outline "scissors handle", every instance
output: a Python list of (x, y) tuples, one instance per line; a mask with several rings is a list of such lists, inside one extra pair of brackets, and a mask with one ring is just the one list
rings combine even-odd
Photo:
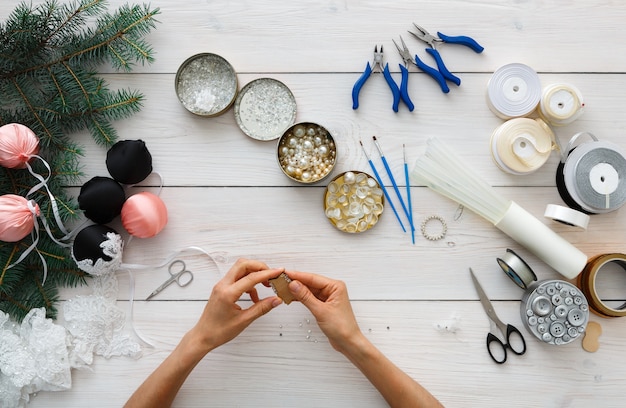
[[(510, 349), (515, 355), (523, 355), (526, 351), (526, 344), (524, 338), (519, 330), (514, 326), (510, 324), (507, 324), (506, 329), (506, 343), (504, 343), (496, 336), (490, 332), (487, 334), (486, 343), (487, 349), (493, 361), (499, 364), (503, 364), (507, 359), (507, 349)], [(499, 345), (494, 347), (494, 343)]]
[[(185, 269), (172, 276), (180, 287), (184, 287), (191, 283), (194, 277), (192, 272), (186, 269)], [(184, 277), (186, 278), (182, 279), (180, 279)]]

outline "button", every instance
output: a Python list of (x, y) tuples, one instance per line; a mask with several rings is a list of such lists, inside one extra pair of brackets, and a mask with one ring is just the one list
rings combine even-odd
[(551, 317), (549, 317), (551, 321), (556, 321), (557, 319), (556, 313), (555, 315), (554, 313), (549, 316)]
[(577, 295), (574, 299), (574, 304), (579, 305), (580, 305), (584, 302), (583, 301), (582, 297), (578, 296)]
[(569, 336), (573, 338), (577, 337), (579, 333), (578, 334), (578, 329), (575, 327), (570, 327), (567, 332)]
[(561, 282), (557, 282), (555, 283), (555, 287), (557, 290), (561, 290), (563, 286)]
[(546, 320), (542, 317), (539, 317), (538, 320), (539, 323), (544, 323), (545, 321)]
[(552, 338), (551, 334), (546, 332), (542, 336), (542, 340), (546, 342), (550, 342), (552, 339)]
[(560, 322), (553, 322), (550, 326), (549, 330), (551, 335), (555, 337), (562, 337), (567, 332), (566, 328), (564, 324)]
[(552, 296), (551, 301), (552, 299), (552, 304), (557, 305), (559, 305), (563, 303), (563, 298), (558, 294), (556, 294)]
[(572, 297), (569, 296), (564, 299), (564, 304), (569, 306), (573, 304), (574, 301)]
[(532, 305), (532, 309), (536, 315), (540, 316), (544, 316), (549, 314), (552, 309), (552, 305), (550, 299), (544, 296), (539, 296), (533, 300)]
[(540, 333), (546, 333), (548, 331), (548, 327), (547, 325), (542, 323), (538, 325), (537, 330)]
[(565, 343), (567, 343), (571, 341), (572, 340), (568, 334), (566, 334), (560, 339)]
[(533, 311), (531, 309), (527, 309), (526, 312), (527, 316), (529, 316), (529, 317), (534, 315)]
[(528, 319), (528, 323), (530, 326), (534, 326), (536, 325), (538, 320), (536, 316), (530, 316)]
[(536, 290), (536, 291), (538, 294), (542, 294), (545, 293), (545, 287), (543, 286), (539, 286)]
[[(564, 305), (559, 305), (561, 306), (557, 306), (555, 310), (555, 315), (560, 318), (562, 318), (566, 316), (568, 312), (568, 308)], [(571, 299), (570, 297), (569, 299)]]
[(556, 338), (554, 342), (556, 345), (560, 345), (563, 344), (563, 339), (561, 338)]
[(557, 293), (555, 286), (548, 286), (546, 289), (546, 293), (551, 296)]
[(584, 324), (586, 320), (585, 315), (581, 309), (575, 308), (571, 310), (570, 310), (568, 314), (567, 320), (574, 326), (580, 326)]

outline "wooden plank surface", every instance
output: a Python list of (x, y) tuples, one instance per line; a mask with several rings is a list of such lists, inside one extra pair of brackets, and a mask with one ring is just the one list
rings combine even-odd
[[(379, 137), (395, 174), (402, 174), (402, 144), (406, 144), (410, 164), (417, 158), (429, 136), (437, 136), (449, 143), (483, 178), (588, 255), (625, 251), (625, 210), (593, 216), (588, 231), (575, 230), (542, 218), (547, 203), (562, 204), (553, 180), (559, 159), (556, 151), (542, 168), (529, 176), (512, 176), (499, 171), (489, 155), (489, 138), (501, 121), (486, 107), (485, 90), (493, 71), (506, 63), (523, 62), (538, 71), (543, 85), (559, 82), (573, 83), (584, 94), (586, 109), (579, 121), (554, 130), (563, 143), (577, 132), (586, 131), (625, 147), (626, 31), (626, 4), (597, 0), (575, 1), (400, 1), (388, 2), (336, 0), (280, 2), (161, 0), (151, 4), (161, 9), (157, 29), (147, 38), (156, 51), (156, 61), (125, 75), (101, 68), (112, 88), (134, 88), (147, 95), (141, 113), (115, 124), (122, 139), (144, 139), (153, 157), (155, 170), (164, 176), (162, 197), (168, 208), (170, 222), (162, 233), (151, 239), (133, 239), (124, 251), (124, 262), (150, 264), (182, 248), (198, 245), (216, 257), (217, 263), (200, 254), (189, 254), (184, 258), (197, 277), (188, 288), (170, 287), (152, 301), (134, 300), (134, 327), (156, 344), (138, 360), (97, 358), (90, 370), (74, 371), (71, 391), (38, 393), (31, 407), (119, 407), (195, 322), (214, 283), (238, 257), (258, 258), (269, 264), (320, 273), (346, 281), (361, 328), (376, 345), (448, 407), (623, 407), (626, 403), (623, 391), (625, 321), (590, 316), (604, 327), (599, 352), (585, 353), (579, 340), (562, 347), (544, 345), (523, 328), (519, 312), (521, 291), (501, 272), (494, 259), (513, 247), (533, 268), (540, 279), (559, 279), (560, 275), (480, 217), (467, 210), (456, 220), (458, 205), (417, 184), (411, 185), (415, 221), (437, 213), (448, 222), (446, 239), (432, 243), (418, 234), (414, 246), (387, 209), (377, 226), (363, 235), (339, 233), (325, 218), (322, 205), (326, 181), (307, 187), (291, 181), (278, 170), (275, 143), (251, 140), (237, 127), (232, 110), (216, 118), (201, 118), (188, 113), (176, 99), (173, 77), (182, 61), (198, 52), (212, 52), (224, 56), (237, 70), (240, 87), (256, 78), (271, 77), (282, 81), (293, 91), (298, 104), (297, 121), (314, 121), (327, 127), (337, 140), (339, 159), (333, 175), (348, 170), (370, 171), (358, 142), (361, 138), (375, 158), (371, 135)], [(356, 368), (331, 348), (305, 308), (296, 303), (278, 309), (258, 320), (234, 341), (212, 352), (192, 373), (174, 404), (181, 407), (382, 407), (386, 404)], [(482, 55), (452, 44), (439, 47), (448, 67), (462, 78), (461, 86), (444, 95), (432, 79), (412, 68), (409, 84), (416, 111), (392, 112), (390, 92), (380, 75), (373, 76), (362, 90), (360, 109), (352, 110), (351, 89), (377, 44), (382, 44), (393, 75), (398, 82), (400, 59), (390, 39), (403, 35), (410, 50), (431, 63), (422, 46), (406, 34), (414, 21), (432, 31), (473, 36), (486, 48)], [(468, 275), (470, 266), (478, 273), (501, 318), (521, 328), (529, 345), (527, 354), (496, 366), (483, 347), (489, 325)], [(84, 180), (106, 174), (105, 151), (82, 133), (75, 136), (84, 145)], [(133, 271), (135, 298), (143, 299), (168, 276), (162, 267)], [(605, 288), (619, 300), (626, 291), (626, 279), (618, 272)], [(129, 311), (128, 275), (119, 272), (119, 306)], [(90, 292), (89, 288), (62, 289), (62, 301)], [(15, 2), (1, 2), (0, 16), (12, 11)], [(156, 191), (157, 180), (150, 178), (139, 189)], [(125, 3), (121, 0), (112, 0), (111, 9)], [(78, 195), (80, 184), (69, 187)]]

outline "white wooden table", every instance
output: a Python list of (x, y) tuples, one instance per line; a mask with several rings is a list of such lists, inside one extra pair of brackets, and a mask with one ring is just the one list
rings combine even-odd
[[(124, 253), (124, 262), (151, 263), (185, 246), (199, 246), (228, 258), (217, 267), (198, 255), (186, 259), (196, 278), (188, 288), (172, 286), (151, 301), (135, 301), (135, 327), (157, 344), (140, 359), (96, 359), (91, 371), (74, 371), (71, 391), (42, 393), (33, 398), (32, 407), (120, 407), (198, 318), (213, 285), (237, 257), (259, 258), (269, 264), (324, 274), (347, 282), (360, 326), (373, 343), (449, 407), (624, 407), (626, 321), (589, 317), (603, 325), (600, 350), (593, 354), (583, 350), (579, 340), (564, 346), (549, 346), (534, 338), (522, 325), (519, 308), (522, 291), (497, 267), (496, 258), (512, 247), (532, 266), (540, 280), (562, 277), (479, 216), (467, 211), (456, 221), (457, 204), (419, 185), (411, 186), (415, 223), (434, 213), (443, 216), (449, 226), (446, 238), (432, 243), (417, 233), (415, 246), (402, 232), (389, 207), (378, 225), (363, 235), (345, 234), (330, 226), (321, 207), (326, 182), (306, 186), (291, 181), (278, 169), (275, 142), (259, 142), (244, 135), (236, 124), (232, 110), (216, 118), (200, 118), (187, 112), (175, 97), (174, 76), (182, 61), (199, 52), (213, 52), (226, 58), (237, 70), (240, 87), (256, 78), (271, 77), (286, 83), (297, 99), (297, 122), (312, 121), (327, 127), (338, 142), (338, 162), (332, 174), (350, 170), (371, 171), (357, 141), (364, 139), (374, 159), (379, 159), (370, 138), (378, 135), (395, 175), (402, 176), (402, 145), (406, 143), (409, 162), (413, 163), (428, 137), (437, 136), (452, 145), (487, 181), (589, 255), (624, 251), (626, 210), (593, 216), (588, 231), (579, 231), (543, 218), (548, 203), (563, 204), (554, 185), (557, 153), (539, 171), (527, 176), (508, 176), (493, 164), (488, 145), (491, 132), (503, 122), (488, 109), (485, 97), (486, 85), (494, 71), (506, 63), (521, 62), (536, 69), (544, 85), (564, 81), (575, 85), (584, 95), (587, 110), (579, 120), (555, 131), (562, 142), (581, 130), (625, 146), (626, 45), (626, 4), (596, 0), (574, 1), (361, 1), (337, 0), (284, 2), (213, 0), (158, 0), (151, 4), (161, 9), (158, 27), (148, 38), (156, 52), (155, 64), (136, 67), (131, 74), (104, 72), (112, 88), (131, 87), (147, 95), (142, 112), (115, 125), (123, 139), (144, 139), (165, 182), (162, 197), (169, 210), (169, 223), (163, 232), (152, 239), (135, 239)], [(255, 322), (240, 337), (209, 354), (188, 379), (174, 404), (181, 407), (383, 407), (386, 403), (355, 367), (331, 348), (306, 308), (296, 303), (281, 307)], [(386, 60), (398, 82), (400, 58), (391, 40), (402, 34), (410, 49), (432, 64), (422, 45), (406, 33), (415, 22), (434, 32), (471, 35), (486, 48), (482, 55), (452, 44), (440, 48), (448, 67), (462, 78), (461, 86), (444, 95), (432, 79), (412, 68), (409, 85), (416, 111), (392, 112), (390, 92), (380, 74), (371, 78), (362, 90), (359, 110), (352, 110), (351, 91), (377, 43), (384, 45)], [(489, 325), (467, 271), (470, 265), (479, 276), (502, 319), (521, 328), (529, 347), (524, 357), (510, 356), (506, 365), (493, 364), (484, 347)], [(85, 179), (107, 174), (104, 160), (106, 152), (83, 133)], [(168, 275), (165, 269), (136, 271), (136, 297), (143, 299)], [(127, 309), (128, 279), (120, 278), (119, 306)], [(626, 293), (626, 278), (616, 275), (617, 293)], [(84, 288), (62, 291), (64, 300), (88, 290)], [(14, 8), (14, 1), (0, 4), (2, 16)], [(111, 0), (111, 9), (125, 2)]]

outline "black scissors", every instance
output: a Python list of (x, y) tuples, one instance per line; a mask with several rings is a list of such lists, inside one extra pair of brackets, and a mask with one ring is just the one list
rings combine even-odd
[(180, 287), (184, 287), (188, 285), (193, 279), (193, 274), (190, 270), (186, 269), (186, 265), (184, 261), (180, 260), (173, 260), (168, 267), (168, 271), (170, 275), (168, 279), (151, 293), (146, 299), (147, 301), (163, 290), (168, 286), (174, 282), (176, 282)]
[[(495, 312), (492, 304), (480, 284), (470, 267), (471, 276), (483, 307), (490, 320), (490, 330), (487, 336), (486, 341), (487, 349), (491, 357), (496, 363), (501, 364), (505, 362), (507, 358), (507, 348), (517, 355), (523, 355), (526, 351), (526, 344), (523, 336), (519, 330), (513, 325), (503, 323), (498, 317)], [(501, 335), (505, 335), (505, 343), (497, 336), (493, 333), (494, 323)], [(492, 346), (495, 342), (500, 347), (495, 356)]]

